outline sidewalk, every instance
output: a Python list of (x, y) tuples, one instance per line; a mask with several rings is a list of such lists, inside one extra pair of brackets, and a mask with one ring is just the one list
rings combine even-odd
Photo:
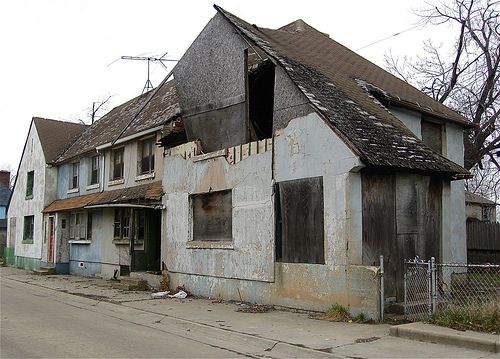
[[(394, 326), (387, 324), (367, 324), (328, 322), (311, 318), (308, 312), (291, 310), (272, 310), (255, 313), (244, 304), (200, 298), (172, 299), (152, 299), (150, 291), (124, 291), (113, 288), (113, 282), (99, 278), (90, 278), (66, 275), (36, 276), (25, 270), (9, 267), (0, 267), (1, 278), (9, 279), (103, 302), (107, 302), (169, 317), (219, 330), (225, 330), (228, 334), (237, 333), (269, 339), (277, 344), (285, 343), (327, 353), (350, 357), (387, 357), (391, 353), (390, 357), (452, 357), (473, 358), (498, 357), (496, 353), (500, 353), (500, 336), (496, 335), (466, 331), (460, 332), (455, 330), (422, 323), (413, 323)], [(421, 340), (428, 343), (423, 346)]]

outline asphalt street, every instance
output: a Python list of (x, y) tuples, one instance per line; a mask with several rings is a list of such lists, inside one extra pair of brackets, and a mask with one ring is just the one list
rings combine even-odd
[(200, 298), (174, 299), (151, 299), (151, 292), (127, 292), (113, 289), (108, 280), (70, 276), (35, 276), (23, 270), (3, 267), (0, 271), (1, 307), (0, 358), (235, 358), (239, 357), (262, 358), (441, 358), (497, 358), (500, 354), (446, 345), (422, 342), (389, 336), (390, 325), (380, 324), (335, 323), (310, 318), (308, 313), (282, 310), (276, 310), (264, 313), (251, 313), (238, 310), (242, 304)]

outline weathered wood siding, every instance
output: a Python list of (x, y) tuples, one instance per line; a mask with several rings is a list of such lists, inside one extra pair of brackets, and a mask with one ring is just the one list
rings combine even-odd
[(483, 263), (500, 264), (500, 223), (481, 222), (475, 221), (467, 223), (467, 253), (468, 257), (467, 259), (468, 263)]
[(282, 261), (289, 263), (305, 263), (324, 264), (324, 221), (323, 188), (323, 177), (316, 177), (282, 182), (278, 183), (279, 189), (280, 201), (279, 206), (281, 210), (282, 242)]
[(441, 228), (441, 179), (413, 174), (366, 174), (362, 174), (363, 217), (363, 265), (379, 265), (380, 255), (384, 255), (385, 277), (385, 292), (387, 297), (395, 297), (399, 300), (403, 300), (403, 260), (418, 257), (422, 259), (428, 259), (433, 256), (440, 260)]

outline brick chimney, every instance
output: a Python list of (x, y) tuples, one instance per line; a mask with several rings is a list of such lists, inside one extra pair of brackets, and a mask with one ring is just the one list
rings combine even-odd
[(0, 182), (4, 184), (6, 187), (10, 189), (10, 171), (1, 170), (0, 173)]

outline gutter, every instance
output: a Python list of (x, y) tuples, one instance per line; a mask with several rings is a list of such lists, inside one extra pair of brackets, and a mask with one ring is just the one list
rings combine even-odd
[(163, 130), (163, 125), (162, 125), (144, 131), (138, 132), (132, 135), (122, 138), (116, 139), (113, 141), (97, 146), (96, 149), (98, 152), (107, 148), (111, 147), (115, 145), (129, 141), (133, 139), (141, 137), (145, 135), (159, 131)]

